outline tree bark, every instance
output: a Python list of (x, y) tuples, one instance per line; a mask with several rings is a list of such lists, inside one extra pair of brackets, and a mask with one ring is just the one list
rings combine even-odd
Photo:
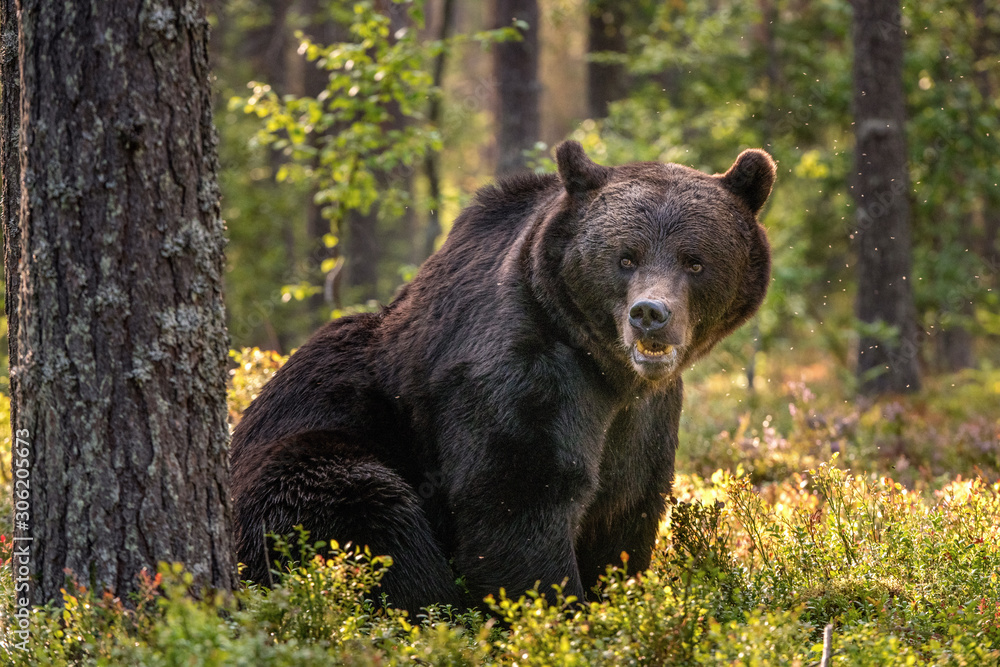
[[(623, 29), (626, 18), (626, 4), (612, 0), (592, 0), (590, 7), (588, 33), (588, 54), (603, 52), (627, 53), (626, 37)], [(601, 63), (589, 61), (587, 65), (588, 71), (588, 101), (589, 115), (593, 118), (607, 118), (610, 103), (623, 98), (628, 94), (629, 84), (628, 72), (624, 64)]]
[[(20, 228), (19, 224), (20, 194), (19, 134), (20, 118), (20, 94), (17, 15), (16, 0), (0, 0), (0, 179), (0, 213), (2, 224), (4, 249), (5, 287), (4, 297), (7, 326), (9, 391), (12, 396), (17, 390), (18, 349), (17, 345), (18, 315), (17, 301), (20, 287)], [(18, 419), (16, 403), (10, 402), (10, 423), (13, 429)]]
[(857, 212), (857, 228), (854, 239), (858, 254), (857, 263), (858, 287), (855, 315), (864, 323), (882, 322), (899, 330), (895, 341), (865, 334), (860, 337), (857, 373), (861, 393), (916, 392), (920, 387), (916, 338), (915, 310), (911, 288), (911, 245), (909, 187), (905, 132), (905, 101), (902, 82), (903, 38), (899, 0), (855, 0), (852, 36), (854, 45), (855, 176), (853, 194)]
[(494, 46), (494, 74), (498, 84), (497, 128), (498, 156), (497, 175), (501, 176), (525, 167), (524, 151), (533, 147), (540, 137), (540, 120), (539, 109), (540, 85), (538, 78), (539, 47), (538, 42), (539, 12), (536, 0), (495, 0), (495, 28), (509, 27), (515, 19), (528, 23), (528, 29), (521, 31), (522, 40), (499, 43)]
[(227, 346), (222, 295), (224, 228), (220, 217), (215, 133), (212, 121), (207, 47), (208, 27), (200, 1), (160, 0), (144, 2), (52, 3), (45, 0), (20, 0), (21, 108), (21, 264), (18, 391), (12, 396), (18, 415), (17, 429), (27, 430), (31, 449), (31, 516), (33, 603), (60, 600), (66, 567), (87, 585), (123, 596), (136, 588), (136, 574), (163, 561), (182, 561), (200, 585), (231, 588), (236, 584), (231, 538), (225, 391)]

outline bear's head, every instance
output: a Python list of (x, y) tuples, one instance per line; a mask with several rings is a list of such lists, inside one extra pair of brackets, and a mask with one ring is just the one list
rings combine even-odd
[(544, 245), (550, 275), (557, 274), (558, 294), (551, 294), (565, 317), (572, 318), (584, 345), (646, 380), (657, 383), (672, 378), (754, 314), (764, 298), (770, 278), (770, 251), (766, 236), (756, 217), (769, 195), (776, 174), (775, 163), (764, 150), (745, 150), (725, 174), (710, 175), (677, 164), (637, 163), (611, 168), (594, 164), (577, 142), (565, 142), (557, 148), (557, 163), (564, 191), (549, 217)]

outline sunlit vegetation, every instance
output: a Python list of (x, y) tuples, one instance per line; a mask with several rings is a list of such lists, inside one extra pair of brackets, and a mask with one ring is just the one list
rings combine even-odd
[[(180, 564), (143, 575), (142, 594), (125, 601), (68, 579), (62, 609), (37, 610), (32, 617), (32, 654), (13, 653), (8, 634), (0, 649), (21, 664), (225, 664), (294, 665), (326, 662), (354, 665), (429, 664), (440, 665), (815, 664), (820, 660), (823, 627), (832, 625), (832, 663), (845, 665), (996, 664), (1000, 652), (1000, 417), (986, 410), (1000, 400), (1000, 372), (991, 370), (940, 376), (923, 396), (858, 404), (842, 399), (849, 389), (821, 366), (792, 358), (762, 362), (756, 391), (748, 392), (743, 375), (707, 367), (690, 383), (674, 495), (650, 572), (612, 571), (590, 601), (564, 599), (552, 606), (539, 596), (489, 599), (477, 610), (431, 609), (416, 618), (378, 607), (377, 581), (388, 559), (290, 536), (306, 546), (305, 564), (275, 571), (275, 588), (250, 587), (232, 596), (192, 590)], [(285, 358), (249, 348), (232, 354), (239, 365), (231, 373), (230, 408), (234, 419)], [(8, 612), (13, 594), (9, 565), (0, 579), (0, 594)], [(5, 563), (12, 556), (9, 536), (0, 545)]]

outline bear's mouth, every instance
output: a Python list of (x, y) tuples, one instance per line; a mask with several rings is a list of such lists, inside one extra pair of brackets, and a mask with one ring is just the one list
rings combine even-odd
[(671, 353), (674, 351), (674, 346), (666, 344), (657, 343), (652, 341), (644, 343), (641, 339), (636, 342), (636, 349), (639, 354), (645, 357), (662, 357)]
[(636, 370), (639, 374), (650, 380), (659, 380), (672, 375), (677, 368), (679, 361), (679, 351), (675, 345), (647, 340), (636, 340), (631, 347), (631, 359)]

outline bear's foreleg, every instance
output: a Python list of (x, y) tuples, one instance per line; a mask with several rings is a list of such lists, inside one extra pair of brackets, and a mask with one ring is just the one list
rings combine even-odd
[(477, 600), (496, 593), (503, 587), (508, 597), (515, 598), (538, 584), (538, 590), (552, 602), (556, 599), (552, 585), (560, 584), (565, 595), (585, 599), (573, 545), (574, 507), (546, 506), (542, 505), (524, 506), (519, 502), (501, 500), (492, 497), (473, 499), (456, 510), (456, 533), (458, 537), (453, 561), (458, 572), (465, 577), (469, 589)]
[[(624, 568), (630, 576), (639, 573), (649, 568), (659, 529), (659, 524), (664, 508), (664, 500), (662, 494), (654, 493), (645, 502), (617, 517), (593, 519), (584, 522), (576, 542), (576, 551), (582, 584), (588, 592), (598, 583), (599, 577), (605, 575), (609, 565)], [(622, 554), (627, 554), (627, 562), (623, 561)]]

